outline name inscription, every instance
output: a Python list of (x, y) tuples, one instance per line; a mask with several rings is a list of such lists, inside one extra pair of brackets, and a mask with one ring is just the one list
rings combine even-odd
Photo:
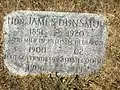
[(5, 58), (4, 60), (6, 65), (10, 72), (21, 75), (34, 74), (44, 73), (57, 72), (62, 75), (72, 75), (76, 74), (83, 75), (87, 75), (92, 73), (96, 71), (102, 66), (105, 49), (106, 37), (106, 31), (103, 16), (101, 15), (86, 13), (77, 13), (61, 12), (29, 11), (16, 11), (18, 12), (13, 12), (9, 14), (5, 17), (4, 25), (5, 39), (4, 45), (5, 49), (4, 50)]

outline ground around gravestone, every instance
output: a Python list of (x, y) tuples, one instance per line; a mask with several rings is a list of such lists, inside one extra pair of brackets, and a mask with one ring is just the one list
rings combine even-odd
[[(0, 90), (119, 90), (120, 88), (120, 32), (119, 28), (120, 24), (120, 1), (118, 0), (68, 0), (21, 0), (0, 0)], [(4, 40), (3, 31), (3, 27), (4, 17), (11, 12), (18, 10), (27, 10), (46, 11), (70, 12), (88, 13), (101, 14), (106, 18), (106, 23), (108, 34), (106, 53), (106, 57), (104, 61), (104, 64), (100, 71), (96, 73), (83, 78), (79, 77), (79, 76), (80, 75), (63, 77), (64, 76), (58, 76), (57, 73), (49, 74), (32, 75), (24, 76), (12, 75), (4, 64), (3, 49), (4, 49), (3, 44)]]

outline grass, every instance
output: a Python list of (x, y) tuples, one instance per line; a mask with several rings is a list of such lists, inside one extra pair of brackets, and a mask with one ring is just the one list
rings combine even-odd
[[(0, 90), (120, 90), (120, 0), (0, 0)], [(42, 74), (35, 76), (30, 76), (30, 75), (22, 77), (18, 76), (14, 76), (9, 73), (7, 68), (5, 66), (4, 68), (3, 47), (3, 42), (4, 40), (2, 31), (3, 21), (3, 17), (7, 14), (11, 12), (18, 10), (27, 10), (46, 11), (57, 11), (62, 12), (60, 11), (67, 12), (85, 12), (101, 14), (106, 18), (106, 24), (108, 33), (107, 45), (106, 56), (104, 62), (104, 64), (100, 71), (87, 77), (82, 78), (77, 75), (75, 76), (69, 76), (63, 77), (56, 74)]]

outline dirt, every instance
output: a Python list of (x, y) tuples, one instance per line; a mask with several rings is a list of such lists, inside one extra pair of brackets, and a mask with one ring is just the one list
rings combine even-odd
[[(0, 90), (120, 90), (120, 0), (0, 0)], [(96, 73), (83, 78), (79, 77), (79, 75), (73, 76), (65, 76), (67, 77), (58, 76), (57, 73), (45, 74), (41, 74), (34, 76), (29, 75), (27, 76), (20, 76), (12, 75), (5, 66), (4, 64), (4, 60), (3, 49), (4, 49), (3, 44), (4, 40), (3, 29), (3, 21), (4, 16), (11, 12), (18, 10), (26, 10), (45, 11), (50, 11), (69, 12), (75, 12), (84, 13), (84, 12), (101, 14), (104, 15), (106, 23), (108, 34), (106, 53), (103, 67)]]

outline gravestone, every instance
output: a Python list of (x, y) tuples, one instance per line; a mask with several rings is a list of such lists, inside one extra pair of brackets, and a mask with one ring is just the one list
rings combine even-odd
[(85, 76), (95, 72), (99, 70), (103, 63), (105, 50), (106, 40), (106, 36), (107, 34), (104, 19), (105, 18), (101, 15), (89, 13), (81, 13), (59, 12), (37, 11), (17, 11), (9, 14), (5, 17), (4, 26), (3, 28), (5, 33), (4, 38), (5, 39), (4, 44), (4, 53), (5, 57), (4, 61), (5, 65), (11, 73), (17, 74), (20, 75), (37, 74), (44, 73), (50, 73), (50, 72), (54, 73), (56, 72), (61, 75), (72, 75), (77, 74), (83, 76)]

